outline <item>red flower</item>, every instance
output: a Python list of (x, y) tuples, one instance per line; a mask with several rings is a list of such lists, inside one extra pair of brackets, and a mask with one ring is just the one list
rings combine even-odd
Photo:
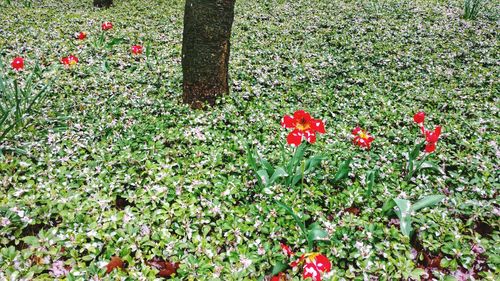
[(61, 59), (61, 63), (68, 67), (74, 65), (78, 63), (78, 58), (72, 55), (67, 56), (69, 57), (64, 57)]
[(279, 274), (273, 276), (270, 281), (286, 281), (286, 274), (283, 272), (282, 272), (278, 273)]
[(20, 57), (17, 57), (12, 60), (11, 65), (12, 68), (18, 71), (23, 69), (24, 67), (24, 59)]
[(103, 22), (101, 28), (102, 26), (102, 30), (105, 31), (113, 28), (113, 24), (110, 22)]
[(316, 133), (325, 133), (325, 130), (323, 121), (319, 119), (313, 119), (310, 114), (302, 110), (298, 110), (291, 116), (285, 115), (282, 120), (281, 125), (285, 128), (291, 128), (295, 129), (287, 135), (287, 143), (293, 146), (299, 146), (304, 138), (311, 144), (316, 141)]
[(80, 40), (84, 40), (87, 36), (88, 35), (84, 32), (81, 32), (76, 35), (76, 39)]
[(439, 139), (441, 132), (441, 126), (437, 126), (434, 131), (425, 131), (425, 135), (426, 141), (425, 151), (428, 153), (430, 153), (434, 152), (436, 148), (436, 144)]
[(425, 113), (423, 112), (418, 112), (414, 115), (413, 119), (415, 123), (416, 122), (418, 124), (423, 124), (425, 119)]
[(294, 254), (290, 247), (287, 245), (283, 243), (280, 243), (280, 245), (285, 255), (289, 257), (293, 256)]
[(357, 127), (352, 130), (352, 134), (354, 135), (353, 143), (358, 146), (362, 148), (370, 149), (371, 143), (372, 142), (374, 141), (374, 137), (373, 137), (359, 127)]
[(134, 45), (131, 47), (131, 51), (133, 55), (135, 55), (142, 54), (143, 50), (143, 47), (140, 45)]
[(291, 267), (295, 267), (304, 262), (303, 271), (303, 279), (311, 278), (315, 281), (321, 281), (321, 274), (331, 271), (331, 264), (327, 257), (319, 253), (309, 253), (301, 256), (299, 260), (295, 261), (290, 264)]

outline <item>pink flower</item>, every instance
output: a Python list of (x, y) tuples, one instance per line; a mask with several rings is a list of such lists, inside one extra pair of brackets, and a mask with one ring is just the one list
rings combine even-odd
[(302, 110), (297, 110), (293, 116), (285, 115), (282, 120), (281, 126), (285, 128), (291, 128), (295, 129), (287, 135), (287, 143), (293, 146), (298, 146), (301, 144), (303, 137), (308, 142), (312, 144), (316, 141), (316, 133), (325, 133), (325, 129), (323, 121), (319, 119), (313, 119), (310, 114)]

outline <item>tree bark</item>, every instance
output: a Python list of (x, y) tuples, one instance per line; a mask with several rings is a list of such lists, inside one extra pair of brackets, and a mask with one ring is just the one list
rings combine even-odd
[(205, 104), (214, 105), (217, 97), (229, 92), (228, 79), (228, 67), (230, 51), (230, 42), (231, 30), (234, 19), (234, 12), (235, 0), (186, 0), (184, 15), (184, 24), (182, 54), (183, 82), (183, 101), (195, 108), (202, 108)]
[(93, 3), (94, 7), (100, 7), (109, 8), (113, 3), (113, 1), (111, 0), (93, 0)]

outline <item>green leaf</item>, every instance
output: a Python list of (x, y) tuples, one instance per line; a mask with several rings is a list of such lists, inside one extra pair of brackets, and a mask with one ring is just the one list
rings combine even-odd
[(409, 156), (409, 161), (413, 161), (417, 158), (425, 143), (426, 142), (422, 142), (420, 143), (415, 145), (413, 149), (410, 151)]
[(247, 162), (252, 169), (256, 172), (258, 170), (256, 162), (256, 159), (254, 155), (254, 151), (250, 145), (248, 143), (247, 146)]
[(291, 187), (294, 187), (303, 177), (302, 171), (298, 171), (294, 176), (291, 183)]
[(348, 174), (350, 170), (350, 163), (352, 162), (352, 158), (348, 158), (348, 159), (341, 163), (337, 172), (333, 180), (335, 183), (346, 178), (347, 178)]
[(314, 223), (308, 226), (308, 242), (312, 243), (312, 241), (323, 240), (327, 240), (328, 238), (328, 232), (327, 232), (323, 229), (322, 229), (318, 223)]
[(443, 195), (428, 195), (418, 201), (412, 206), (412, 210), (415, 211), (417, 211), (423, 208), (428, 207), (435, 205), (443, 200), (446, 197)]
[(306, 228), (304, 223), (296, 214), (291, 208), (284, 204), (279, 201), (276, 201), (278, 205), (285, 209), (294, 219), (297, 225), (298, 225), (306, 239), (308, 238)]
[(106, 48), (109, 49), (110, 49), (115, 45), (122, 43), (125, 40), (122, 38), (113, 38), (111, 41), (106, 44)]
[(37, 237), (33, 236), (25, 236), (27, 237), (23, 237), (22, 239), (25, 243), (30, 245), (33, 246), (39, 246), (39, 239)]
[(396, 205), (394, 199), (389, 199), (389, 200), (385, 202), (382, 208), (382, 212), (387, 216), (389, 216), (394, 213), (394, 208)]
[(276, 168), (273, 173), (270, 180), (270, 184), (273, 184), (277, 179), (281, 177), (285, 177), (288, 176), (288, 175), (284, 169), (285, 168), (280, 167), (276, 167)]
[(260, 162), (261, 162), (261, 164), (266, 170), (268, 174), (269, 175), (273, 175), (274, 173), (274, 168), (267, 160), (262, 158)]
[(423, 275), (424, 273), (425, 275), (425, 270), (420, 268), (417, 268), (415, 269), (411, 272), (410, 277), (411, 277), (416, 280), (420, 280), (421, 278), (419, 277)]
[(396, 212), (396, 213), (400, 220), (400, 228), (402, 232), (405, 236), (410, 237), (412, 229), (411, 226), (411, 202), (407, 200), (403, 199), (394, 199), (394, 201), (399, 209)]
[(261, 181), (264, 186), (268, 186), (270, 184), (269, 179), (269, 177), (267, 171), (264, 169), (260, 169), (262, 170), (258, 170), (257, 173), (258, 176), (260, 181)]
[(445, 174), (444, 173), (441, 168), (434, 163), (429, 161), (424, 161), (420, 166), (419, 170), (429, 169), (441, 174)]
[(307, 174), (312, 172), (321, 162), (321, 161), (325, 159), (325, 157), (321, 156), (313, 156), (307, 160), (305, 164), (305, 170), (304, 174)]
[(375, 168), (367, 172), (366, 178), (367, 182), (367, 188), (365, 194), (367, 197), (371, 196), (372, 190), (375, 184), (375, 180), (377, 176), (378, 172), (378, 168)]
[(307, 142), (303, 142), (302, 144), (298, 146), (291, 160), (288, 169), (289, 167), (289, 171), (293, 171), (300, 162), (302, 159), (304, 155), (306, 146), (307, 146)]
[(278, 273), (282, 272), (288, 268), (289, 266), (288, 264), (281, 262), (277, 262), (273, 267), (272, 272), (271, 270), (271, 275), (273, 276), (278, 274)]

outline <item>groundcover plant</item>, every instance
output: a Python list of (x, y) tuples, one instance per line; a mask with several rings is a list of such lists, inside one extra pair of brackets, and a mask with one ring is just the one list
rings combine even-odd
[(499, 128), (498, 2), (486, 1), (473, 21), (463, 18), (463, 1), (403, 1), (273, 0), (237, 1), (231, 44), (230, 75), (231, 92), (206, 111), (193, 110), (182, 103), (181, 43), (184, 1), (177, 0), (149, 1), (116, 1), (110, 9), (94, 9), (91, 1), (0, 1), (0, 96), (0, 280), (326, 280), (495, 280), (499, 274)]

